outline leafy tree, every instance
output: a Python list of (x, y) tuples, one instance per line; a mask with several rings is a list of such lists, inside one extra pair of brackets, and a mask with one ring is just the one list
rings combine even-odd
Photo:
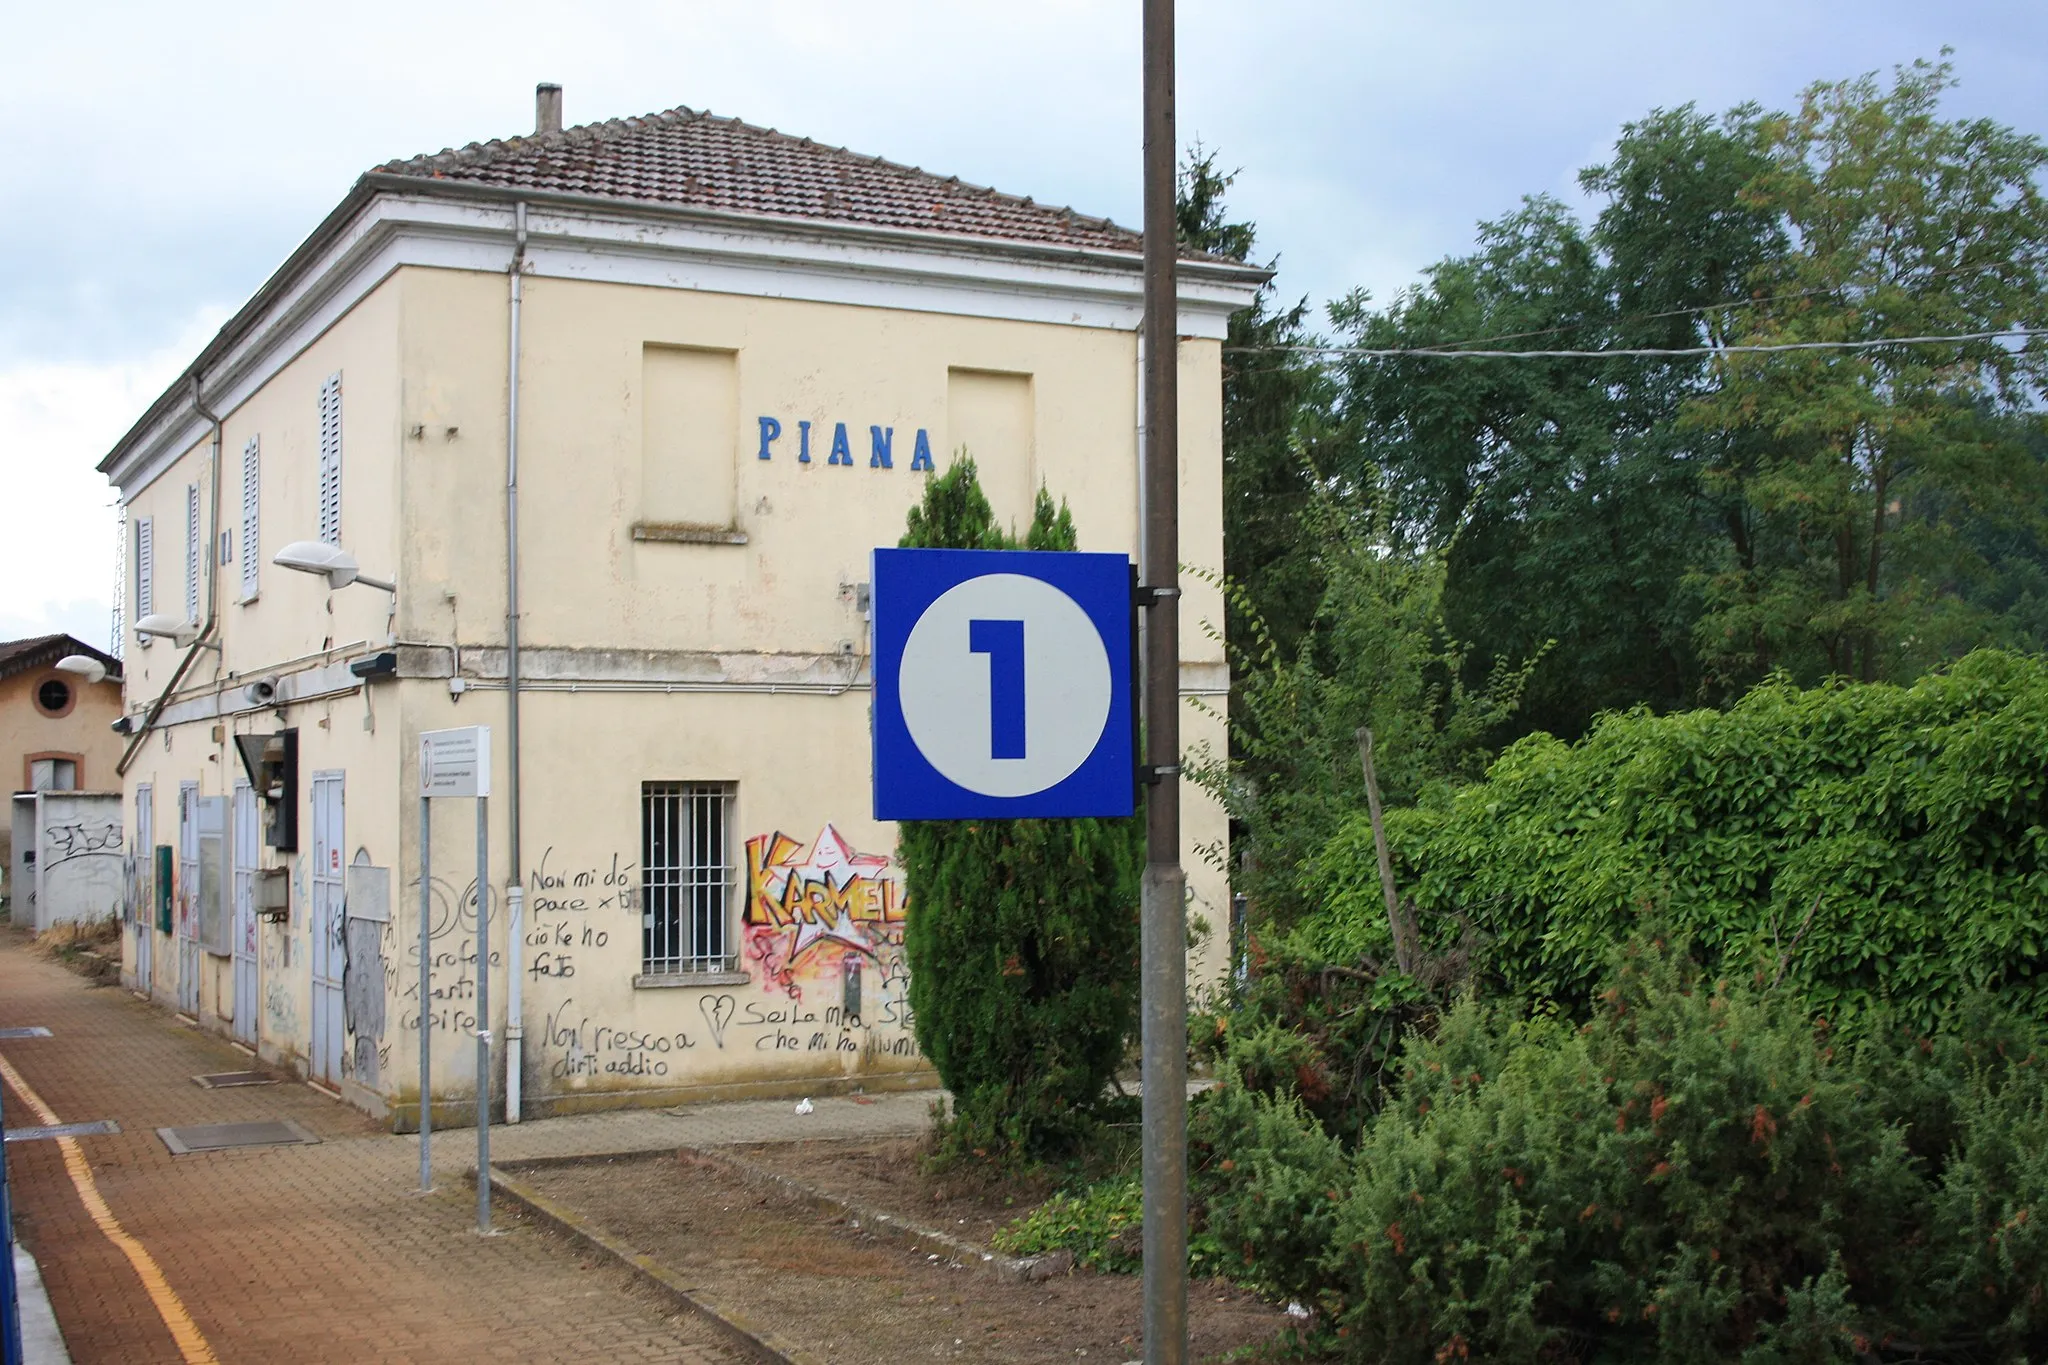
[[(1223, 359), (1224, 570), (1241, 591), (1227, 610), (1226, 625), (1230, 638), (1246, 637), (1256, 619), (1290, 654), (1307, 631), (1322, 585), (1314, 545), (1301, 535), (1301, 521), (1317, 488), (1338, 464), (1345, 438), (1333, 411), (1335, 389), (1325, 369), (1309, 357), (1280, 348), (1314, 342), (1306, 327), (1307, 300), (1278, 307), (1271, 283), (1262, 286), (1253, 305), (1229, 319)], [(1176, 222), (1179, 241), (1184, 248), (1243, 261), (1252, 259), (1257, 226), (1247, 221), (1231, 221), (1223, 198), (1236, 177), (1217, 170), (1215, 153), (1196, 146), (1180, 169)]]
[[(1987, 641), (2041, 648), (2034, 585), (2048, 579), (2048, 504), (2039, 405), (2048, 347), (1990, 340), (1955, 345), (1708, 357), (1615, 355), (1475, 361), (1355, 357), (1344, 365), (1341, 411), (1357, 438), (1355, 460), (1385, 470), (1399, 523), (1446, 558), (1445, 627), (1467, 644), (1468, 683), (1496, 656), (1526, 661), (1546, 640), (1557, 645), (1533, 676), (1521, 723), (1574, 736), (1600, 711), (1647, 703), (1660, 710), (1732, 697), (1779, 666), (1809, 680), (1831, 673), (1905, 679)], [(1482, 227), (1477, 251), (1443, 263), (1383, 309), (1356, 294), (1331, 310), (1344, 336), (1362, 347), (1604, 350), (1843, 340), (2040, 327), (2048, 297), (2048, 229), (2037, 181), (2047, 155), (2038, 142), (1986, 121), (1942, 122), (1937, 109), (1950, 68), (1920, 63), (1882, 92), (1870, 78), (1813, 86), (1798, 113), (1659, 111), (1624, 128), (1611, 158), (1580, 176), (1602, 205), (1590, 226), (1545, 197)]]
[[(1725, 357), (1717, 389), (1689, 405), (1694, 426), (1764, 435), (1762, 447), (1715, 466), (1713, 481), (1739, 495), (1755, 530), (1755, 548), (1722, 560), (1705, 578), (1709, 609), (1698, 625), (1698, 641), (1725, 669), (1755, 660), (1786, 665), (1807, 676), (1909, 677), (1993, 631), (1988, 612), (1956, 588), (1979, 567), (1963, 521), (1976, 517), (2005, 530), (2044, 526), (2042, 464), (2015, 435), (2029, 424), (2048, 371), (2048, 350), (2037, 336), (2018, 346), (1991, 339), (1955, 343)], [(1765, 168), (1743, 191), (1743, 199), (1780, 217), (1793, 245), (1750, 275), (1758, 300), (1742, 312), (1738, 340), (1749, 343), (1837, 342), (2038, 328), (2048, 322), (2048, 209), (2037, 181), (2048, 155), (2041, 142), (1986, 120), (1941, 121), (1940, 94), (1955, 83), (1949, 63), (1900, 67), (1888, 92), (1869, 77), (1813, 85), (1797, 111), (1757, 120), (1752, 131)]]
[[(1722, 437), (1675, 429), (1682, 403), (1697, 393), (1707, 374), (1702, 361), (1631, 357), (1461, 361), (1357, 357), (1344, 366), (1344, 409), (1359, 433), (1358, 457), (1386, 470), (1397, 517), (1423, 544), (1448, 550), (1444, 611), (1448, 631), (1469, 643), (1468, 682), (1499, 656), (1527, 662), (1552, 641), (1557, 645), (1532, 678), (1520, 724), (1575, 734), (1600, 710), (1646, 701), (1664, 708), (1694, 699), (1700, 679), (1691, 639), (1699, 605), (1687, 571), (1710, 553), (1726, 512), (1701, 486), (1700, 472)], [(1709, 305), (1735, 300), (1748, 273), (1777, 245), (1772, 220), (1736, 200), (1762, 163), (1741, 138), (1741, 111), (1720, 122), (1685, 106), (1626, 126), (1609, 163), (1586, 171), (1581, 183), (1608, 201), (1590, 230), (1556, 199), (1529, 198), (1515, 214), (1481, 225), (1479, 251), (1434, 266), (1423, 283), (1378, 311), (1359, 293), (1334, 305), (1331, 316), (1351, 343), (1372, 348), (1598, 349), (1699, 346), (1726, 323)]]
[[(1030, 1160), (1064, 1155), (1095, 1130), (1097, 1111), (1135, 1020), (1142, 825), (1137, 819), (903, 822), (898, 839), (908, 898), (905, 945), (910, 971), (909, 993), (919, 1044), (954, 1097), (954, 1118), (943, 1130), (943, 1154)], [(910, 511), (901, 546), (927, 548), (1020, 549), (997, 525), (969, 457), (926, 484), (921, 504)], [(1041, 488), (1022, 549), (1073, 550), (1077, 539), (1070, 511)]]
[(1204, 753), (1191, 766), (1191, 776), (1221, 801), (1248, 838), (1253, 857), (1234, 871), (1234, 887), (1250, 895), (1259, 918), (1286, 925), (1319, 901), (1311, 869), (1321, 847), (1366, 804), (1356, 734), (1364, 726), (1375, 733), (1378, 779), (1389, 802), (1415, 802), (1447, 779), (1477, 779), (1488, 756), (1486, 740), (1516, 709), (1531, 668), (1497, 662), (1475, 688), (1464, 681), (1463, 657), (1443, 629), (1444, 554), (1407, 545), (1386, 521), (1387, 498), (1375, 491), (1367, 495), (1365, 511), (1331, 493), (1318, 493), (1303, 512), (1298, 534), (1315, 548), (1315, 568), (1324, 585), (1308, 627), (1291, 654), (1280, 645), (1235, 585), (1226, 585), (1248, 623), (1248, 634), (1232, 643), (1234, 691), (1230, 722), (1232, 757)]

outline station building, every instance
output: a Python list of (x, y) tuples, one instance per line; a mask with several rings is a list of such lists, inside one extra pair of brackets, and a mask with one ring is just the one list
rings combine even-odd
[[(905, 900), (892, 827), (870, 818), (868, 553), (896, 542), (929, 474), (969, 451), (998, 517), (1021, 529), (1041, 485), (1070, 504), (1083, 550), (1138, 552), (1141, 238), (1116, 224), (691, 109), (562, 129), (557, 89), (542, 87), (536, 133), (388, 163), (368, 172), (103, 460), (127, 517), (126, 621), (153, 629), (126, 637), (123, 787), (132, 884), (123, 948), (130, 985), (405, 1129), (417, 1124), (419, 1023), (431, 1019), (435, 1120), (461, 1122), (474, 1103), (479, 1022), (501, 1040), (489, 1085), (510, 1119), (622, 1104), (931, 1083), (912, 1032), (901, 943)], [(1191, 571), (1221, 569), (1221, 344), (1228, 314), (1251, 303), (1264, 271), (1198, 256), (1179, 268), (1181, 557)], [(478, 943), (473, 802), (434, 803), (428, 917), (431, 987), (419, 992), (419, 735), (471, 724), (492, 729), (487, 946)], [(1188, 572), (1181, 607), (1183, 730), (1188, 746), (1223, 747), (1222, 605), (1209, 577)], [(1184, 819), (1196, 988), (1224, 972), (1228, 888), (1199, 850), (1227, 839), (1223, 812), (1189, 787)], [(352, 556), (363, 579), (292, 571), (272, 558), (292, 542), (319, 542)], [(476, 1018), (478, 975), (487, 971), (491, 1019)]]

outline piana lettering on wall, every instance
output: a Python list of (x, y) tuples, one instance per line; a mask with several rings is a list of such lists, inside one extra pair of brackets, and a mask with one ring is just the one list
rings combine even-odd
[[(833, 423), (828, 445), (823, 439), (814, 443), (814, 429), (821, 439), (823, 424), (804, 419), (794, 423), (795, 462), (813, 463), (814, 444), (826, 447), (824, 464), (851, 467), (857, 462), (848, 425), (844, 421)], [(893, 469), (897, 430), (892, 426), (869, 425), (868, 429), (867, 464), (870, 468)], [(783, 420), (773, 416), (763, 415), (757, 418), (759, 437), (757, 458), (765, 462), (774, 458), (778, 443), (786, 438)], [(916, 428), (909, 450), (909, 469), (929, 471), (935, 469), (928, 429)]]

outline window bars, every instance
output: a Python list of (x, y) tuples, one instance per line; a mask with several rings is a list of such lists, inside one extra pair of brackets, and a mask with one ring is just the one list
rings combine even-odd
[(722, 972), (734, 968), (729, 918), (734, 872), (730, 854), (730, 814), (734, 791), (730, 784), (643, 783), (643, 971), (648, 975)]

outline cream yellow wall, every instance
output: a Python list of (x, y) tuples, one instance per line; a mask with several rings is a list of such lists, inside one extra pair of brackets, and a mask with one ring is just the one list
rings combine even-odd
[[(1030, 377), (1030, 470), (991, 470), (1000, 516), (1022, 525), (1025, 490), (1042, 482), (1071, 505), (1083, 548), (1133, 553), (1137, 542), (1137, 346), (1131, 333), (536, 278), (526, 282), (521, 394), (522, 637), (533, 658), (599, 649), (620, 657), (787, 655), (830, 663), (829, 677), (856, 676), (867, 629), (848, 586), (868, 579), (868, 550), (895, 542), (923, 481), (910, 467), (921, 426), (942, 469), (951, 461), (950, 378), (958, 370)], [(746, 899), (745, 840), (781, 833), (807, 858), (828, 824), (860, 855), (893, 852), (894, 830), (869, 819), (868, 693), (858, 686), (840, 695), (536, 691), (524, 697), (525, 1087), (529, 1108), (595, 1105), (623, 1088), (645, 1103), (667, 1092), (899, 1079), (920, 1068), (883, 938), (857, 1029), (835, 1016), (841, 982), (769, 979), (755, 962), (742, 979), (684, 988), (641, 988), (639, 911), (551, 889), (547, 879), (638, 869), (643, 781), (736, 782), (732, 858)], [(504, 644), (505, 277), (408, 267), (381, 286), (226, 419), (221, 507), (237, 556), (220, 570), (222, 655), (202, 655), (178, 700), (219, 693), (232, 711), (249, 679), (340, 662), (385, 639), (387, 595), (363, 586), (338, 591), (266, 563), (281, 543), (315, 536), (318, 391), (329, 373), (344, 374), (344, 544), (371, 574), (397, 576), (399, 640), (490, 653)], [(153, 783), (156, 843), (176, 845), (178, 781), (225, 796), (238, 776), (233, 733), (298, 727), (300, 854), (261, 858), (292, 868), (292, 918), (260, 929), (261, 1052), (304, 1068), (309, 1039), (308, 790), (317, 771), (347, 771), (347, 853), (393, 869), (393, 918), (381, 941), (387, 1023), (373, 1045), (378, 1073), (351, 1097), (407, 1121), (417, 1101), (417, 734), (449, 725), (491, 725), (500, 773), (492, 813), (492, 1020), (502, 1041), (508, 990), (506, 694), (488, 682), (454, 699), (440, 678), (376, 683), (313, 702), (170, 724), (142, 744), (126, 784)], [(730, 352), (738, 422), (730, 434), (734, 524), (745, 545), (636, 542), (642, 504), (645, 347)], [(468, 801), (445, 801), (435, 811), (434, 986), (436, 1092), (453, 1120), (474, 1083), (474, 1014), (473, 815)], [(1210, 569), (1221, 565), (1220, 345), (1195, 340), (1182, 345), (1182, 561)], [(1200, 852), (1226, 840), (1222, 811), (1186, 786), (1183, 860), (1191, 875), (1191, 911), (1213, 930), (1191, 966), (1197, 987), (1221, 978), (1228, 886)], [(157, 517), (157, 610), (182, 605), (183, 485), (206, 479), (203, 443), (134, 499), (133, 512)], [(1183, 579), (1184, 687), (1219, 688), (1221, 649), (1200, 627), (1222, 616), (1213, 587)], [(261, 441), (262, 585), (254, 602), (240, 603), (241, 450), (253, 434)], [(224, 1029), (233, 1010), (231, 960), (206, 956), (201, 973), (201, 1022)], [(132, 650), (131, 708), (160, 691), (179, 652), (165, 641)], [(1222, 748), (1221, 720), (1191, 699), (1182, 709), (1186, 743)], [(155, 993), (172, 998), (177, 945), (157, 936)], [(894, 427), (893, 469), (870, 468), (870, 425)], [(834, 422), (848, 424), (854, 466), (827, 464)], [(783, 424), (769, 461), (756, 459), (760, 415)], [(798, 462), (799, 420), (814, 421), (810, 464)], [(735, 945), (744, 955), (764, 937), (736, 927)]]
[[(993, 470), (989, 483), (1018, 490), (996, 513), (1020, 529), (1030, 516), (1021, 491), (1042, 483), (1072, 506), (1083, 550), (1136, 550), (1136, 340), (1132, 333), (783, 300), (543, 279), (525, 284), (521, 384), (522, 632), (530, 644), (575, 648), (827, 652), (863, 631), (841, 584), (866, 581), (869, 550), (895, 541), (922, 485), (910, 468), (916, 430), (927, 430), (941, 470), (951, 462), (947, 377), (954, 368), (1029, 375), (1034, 399), (1033, 466), (1026, 481)], [(503, 481), (506, 289), (503, 277), (447, 271), (405, 271), (404, 424), (417, 459), (407, 462), (407, 636), (443, 639), (459, 620), (464, 638), (501, 638), (504, 601)], [(731, 448), (740, 546), (635, 542), (631, 527), (643, 518), (641, 361), (646, 344), (725, 350), (737, 355), (738, 415)], [(1183, 562), (1220, 569), (1220, 346), (1212, 341), (1183, 346)], [(1216, 661), (1221, 652), (1194, 624), (1221, 615), (1211, 587), (1189, 583), (1185, 658)], [(871, 425), (894, 429), (891, 469), (871, 468)], [(834, 424), (846, 422), (854, 467), (827, 465)], [(767, 461), (758, 459), (760, 416), (775, 417), (784, 428)], [(799, 420), (813, 421), (811, 463), (799, 463)]]
[[(9, 791), (27, 790), (26, 755), (56, 752), (80, 756), (79, 790), (94, 791), (120, 790), (115, 769), (122, 743), (109, 727), (120, 715), (121, 684), (115, 680), (89, 685), (80, 677), (48, 668), (30, 670), (0, 681), (0, 767)], [(73, 691), (74, 701), (67, 714), (58, 717), (45, 714), (34, 701), (38, 688), (51, 679), (61, 681)]]
[[(345, 773), (344, 864), (353, 862), (361, 849), (373, 865), (393, 868), (394, 899), (406, 874), (399, 852), (399, 717), (391, 683), (366, 700), (361, 691), (289, 707), (283, 722), (270, 710), (214, 722), (171, 726), (152, 734), (138, 753), (127, 774), (124, 820), (133, 812), (136, 785), (150, 783), (155, 844), (179, 848), (179, 783), (196, 779), (200, 796), (231, 796), (244, 775), (231, 737), (238, 733), (270, 732), (285, 723), (299, 731), (298, 851), (288, 854), (262, 847), (258, 866), (290, 868), (291, 913), (287, 921), (258, 925), (259, 1053), (304, 1069), (309, 1037), (312, 983), (309, 866), (313, 830), (308, 796), (314, 775), (331, 770)], [(225, 1031), (234, 1016), (231, 958), (200, 952), (200, 1022)], [(175, 1000), (179, 954), (172, 935), (155, 934), (152, 993), (163, 1001)], [(376, 729), (365, 729), (364, 718), (373, 718)]]
[[(526, 281), (521, 354), (522, 645), (529, 650), (772, 652), (833, 658), (844, 642), (865, 650), (865, 622), (842, 585), (866, 581), (868, 550), (894, 542), (924, 482), (910, 467), (917, 428), (927, 429), (940, 469), (950, 463), (949, 376), (959, 370), (1030, 376), (1031, 470), (988, 470), (1013, 524), (1028, 516), (1023, 490), (1042, 482), (1070, 502), (1084, 548), (1134, 553), (1137, 539), (1136, 341), (1130, 333), (552, 280)], [(639, 914), (605, 890), (604, 873), (638, 866), (643, 781), (732, 781), (740, 900), (746, 897), (745, 840), (784, 833), (808, 855), (828, 824), (859, 852), (892, 853), (894, 830), (869, 818), (869, 695), (859, 688), (836, 697), (733, 693), (531, 692), (523, 700), (525, 1100), (545, 1109), (600, 1102), (605, 1094), (817, 1081), (857, 1066), (871, 1078), (918, 1062), (899, 1010), (869, 978), (861, 1028), (831, 1018), (840, 997), (833, 981), (801, 980), (797, 998), (747, 960), (748, 980), (683, 988), (635, 987), (642, 951)], [(404, 271), (405, 554), (401, 636), (494, 647), (502, 643), (505, 279), (443, 271)], [(644, 347), (688, 347), (732, 356), (738, 420), (728, 439), (738, 546), (635, 542), (631, 527), (643, 518)], [(1211, 340), (1182, 344), (1182, 561), (1221, 567), (1220, 346)], [(475, 956), (461, 914), (437, 908), (437, 1095), (474, 1085), (470, 1028)], [(1225, 966), (1228, 884), (1201, 852), (1228, 842), (1222, 810), (1190, 786), (1184, 790), (1184, 861), (1191, 875), (1191, 915), (1208, 929), (1191, 967), (1197, 989), (1213, 988)], [(488, 723), (497, 738), (503, 810), (505, 693), (490, 687), (451, 701), (436, 684), (405, 685), (407, 732)], [(1212, 584), (1184, 579), (1183, 651), (1197, 683), (1221, 686), (1220, 647), (1201, 624), (1222, 619)], [(437, 902), (461, 899), (473, 855), (468, 802), (436, 808)], [(417, 1049), (417, 907), (410, 894), (394, 922), (399, 1048)], [(1187, 746), (1224, 748), (1221, 695), (1183, 703)], [(869, 425), (894, 426), (893, 469), (872, 468)], [(853, 467), (827, 464), (833, 425), (845, 421), (852, 439)], [(509, 876), (502, 814), (493, 820), (493, 883)], [(768, 461), (758, 459), (761, 415), (782, 424)], [(504, 966), (493, 975), (493, 1026), (503, 1028)], [(503, 901), (497, 902), (493, 952), (508, 957)], [(813, 421), (810, 463), (797, 460), (804, 418)], [(407, 1075), (394, 1093), (408, 1107), (418, 1094)], [(578, 874), (600, 878), (589, 896), (574, 894)], [(735, 926), (743, 955), (761, 934)], [(669, 1048), (639, 1053), (620, 1039)]]
[[(231, 736), (295, 725), (300, 731), (300, 854), (261, 850), (259, 864), (291, 868), (292, 914), (287, 922), (259, 926), (260, 1053), (304, 1068), (311, 989), (305, 853), (312, 837), (306, 794), (315, 771), (347, 771), (347, 853), (365, 847), (376, 864), (396, 866), (397, 705), (378, 717), (379, 694), (351, 693), (265, 710), (179, 721), (180, 704), (239, 709), (247, 682), (299, 667), (339, 663), (386, 639), (390, 597), (365, 586), (330, 592), (323, 580), (271, 565), (270, 557), (286, 542), (318, 538), (319, 392), (330, 375), (342, 374), (342, 541), (374, 575), (398, 562), (398, 291), (388, 285), (368, 296), (223, 420), (219, 525), (209, 526), (209, 439), (192, 446), (145, 488), (128, 491), (128, 519), (155, 518), (155, 611), (181, 615), (185, 604), (185, 487), (199, 485), (204, 546), (218, 552), (220, 530), (231, 534), (231, 559), (216, 569), (219, 651), (201, 650), (172, 699), (171, 719), (142, 740), (122, 782), (130, 814), (138, 784), (151, 783), (155, 844), (178, 847), (178, 784), (193, 779), (203, 796), (230, 796), (243, 773)], [(130, 635), (126, 700), (132, 712), (156, 700), (185, 653), (165, 638), (144, 647)], [(252, 436), (259, 443), (259, 581), (253, 598), (242, 593), (244, 448)], [(200, 953), (200, 1022), (225, 1031), (233, 1024), (232, 960)], [(149, 989), (160, 1000), (175, 1000), (180, 957), (174, 937), (154, 934)]]
[[(180, 684), (180, 695), (238, 678), (262, 676), (283, 664), (335, 648), (385, 639), (390, 598), (364, 586), (330, 593), (323, 579), (271, 565), (270, 557), (289, 541), (318, 539), (319, 392), (331, 374), (343, 376), (343, 543), (375, 577), (398, 560), (398, 290), (389, 283), (374, 291), (239, 407), (224, 413), (219, 523), (203, 540), (217, 550), (220, 530), (231, 534), (233, 558), (216, 569), (221, 653), (207, 652)], [(125, 490), (130, 528), (139, 517), (154, 518), (155, 611), (180, 616), (184, 610), (186, 487), (200, 487), (202, 529), (209, 523), (208, 439), (194, 445), (143, 490)], [(242, 594), (243, 451), (252, 437), (260, 444), (259, 592), (249, 601)], [(144, 646), (131, 634), (126, 687), (131, 706), (154, 698), (167, 683), (183, 652), (163, 638)], [(135, 567), (130, 564), (128, 591), (133, 594)]]

